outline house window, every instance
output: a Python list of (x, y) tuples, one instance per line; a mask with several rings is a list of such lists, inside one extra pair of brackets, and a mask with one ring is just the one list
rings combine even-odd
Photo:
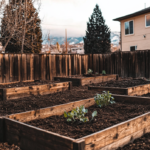
[(133, 26), (133, 21), (127, 21), (129, 22), (125, 22), (125, 35), (133, 34), (134, 31)]
[(150, 15), (146, 15), (146, 27), (150, 27)]
[(134, 51), (137, 50), (137, 46), (131, 46), (130, 49), (130, 51)]

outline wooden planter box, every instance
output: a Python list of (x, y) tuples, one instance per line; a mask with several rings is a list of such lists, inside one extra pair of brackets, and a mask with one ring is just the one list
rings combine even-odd
[(136, 96), (136, 95), (139, 96), (150, 93), (150, 84), (146, 84), (144, 85), (140, 85), (126, 88), (114, 87), (108, 87), (92, 86), (88, 86), (89, 91), (90, 90), (94, 90), (102, 92), (105, 91), (110, 91), (112, 93), (125, 95)]
[(118, 75), (114, 74), (110, 75), (102, 76), (88, 77), (84, 77), (84, 76), (80, 78), (80, 77), (75, 78), (73, 77), (54, 77), (54, 80), (58, 81), (57, 80), (64, 82), (62, 81), (72, 81), (72, 85), (75, 86), (82, 86), (94, 83), (99, 83), (108, 81), (112, 80), (116, 80), (118, 79)]
[[(37, 119), (41, 119), (52, 116), (57, 115), (62, 115), (66, 111), (70, 111), (74, 108), (78, 106), (85, 105), (86, 108), (95, 104), (94, 98), (73, 102), (65, 104), (32, 111), (16, 114), (11, 115), (0, 118), (0, 141), (6, 142), (20, 146), (21, 149), (28, 150), (85, 150), (109, 150), (116, 149), (121, 146), (123, 146), (127, 144), (135, 139), (140, 137), (144, 134), (150, 132), (150, 112), (137, 117), (118, 124), (100, 131), (90, 135), (83, 137), (79, 139), (74, 139), (48, 131), (29, 125), (25, 124), (24, 122), (33, 120)], [(112, 95), (115, 97), (115, 101), (122, 101), (124, 100), (129, 101), (132, 103), (139, 103), (139, 104), (143, 103), (150, 104), (150, 99), (148, 98), (136, 97), (132, 97), (120, 95)]]
[(70, 82), (63, 82), (59, 83), (56, 83), (40, 85), (27, 86), (23, 87), (7, 88), (0, 89), (0, 96), (2, 99), (3, 100), (8, 100), (20, 98), (24, 97), (28, 97), (34, 95), (43, 95), (59, 92), (66, 90), (71, 89), (72, 85), (72, 83)]

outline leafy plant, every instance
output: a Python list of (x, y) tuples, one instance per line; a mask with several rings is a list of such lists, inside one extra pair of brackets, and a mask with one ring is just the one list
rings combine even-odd
[[(84, 114), (88, 113), (88, 109), (84, 109), (86, 108), (82, 105), (82, 106), (75, 108), (70, 112), (67, 113), (65, 110), (64, 115), (64, 117), (67, 118), (67, 122), (75, 121), (78, 120), (82, 122), (88, 122), (89, 120), (89, 118), (84, 116), (86, 115)], [(97, 116), (97, 111), (94, 111), (92, 114), (92, 121), (94, 117)]]
[(88, 74), (92, 74), (93, 72), (92, 68), (91, 70), (90, 68), (88, 71)]
[(114, 98), (114, 96), (113, 98), (111, 92), (110, 94), (108, 90), (107, 92), (105, 91), (104, 90), (102, 94), (97, 94), (94, 98), (95, 101), (98, 106), (101, 107), (106, 106), (110, 104), (114, 104), (115, 103)]
[(104, 69), (102, 72), (102, 75), (106, 75), (106, 71)]

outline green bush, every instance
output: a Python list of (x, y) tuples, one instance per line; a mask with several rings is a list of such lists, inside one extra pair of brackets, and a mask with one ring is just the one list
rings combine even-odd
[(115, 103), (114, 98), (114, 96), (113, 98), (111, 92), (110, 94), (108, 90), (107, 92), (105, 91), (101, 94), (97, 94), (94, 98), (95, 101), (98, 106), (101, 107), (106, 106), (110, 104), (114, 104)]
[(88, 71), (88, 74), (92, 74), (93, 72), (92, 68), (91, 70), (90, 68)]
[(104, 69), (102, 72), (102, 75), (106, 75), (106, 71)]

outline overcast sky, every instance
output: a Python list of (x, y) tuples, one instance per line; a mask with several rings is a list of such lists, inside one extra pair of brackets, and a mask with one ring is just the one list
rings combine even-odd
[(42, 28), (44, 32), (45, 32), (50, 30), (51, 35), (58, 36), (64, 36), (65, 34), (65, 30), (66, 28), (68, 32), (68, 36), (85, 36), (85, 32), (87, 25), (86, 27), (89, 18), (93, 12), (93, 10), (96, 4), (98, 4), (102, 12), (102, 14), (105, 20), (106, 20), (106, 24), (110, 27), (111, 31), (120, 31), (120, 24), (119, 22), (111, 21), (115, 18), (123, 16), (140, 10), (145, 8), (144, 7), (144, 6), (146, 2), (146, 7), (150, 7), (150, 0), (99, 0), (42, 0), (41, 10), (39, 15), (42, 21)]

